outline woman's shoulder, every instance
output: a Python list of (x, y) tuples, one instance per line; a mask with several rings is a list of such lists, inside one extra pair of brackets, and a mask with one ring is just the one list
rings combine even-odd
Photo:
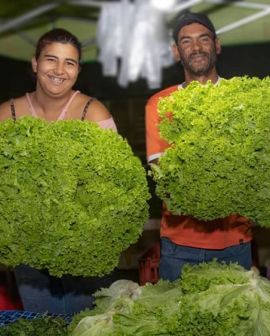
[(0, 121), (11, 118), (12, 117), (11, 110), (11, 101), (6, 101), (0, 104)]
[(111, 116), (106, 106), (100, 101), (94, 97), (93, 97), (83, 94), (80, 93), (78, 98), (80, 99), (80, 104), (82, 109), (82, 113), (86, 114), (85, 115), (85, 120), (97, 121), (95, 122), (105, 120), (110, 118)]
[(12, 98), (0, 104), (0, 121), (3, 120), (7, 119), (12, 118), (12, 107), (14, 110), (16, 115), (19, 114), (19, 115), (24, 114), (23, 111), (24, 113), (26, 103), (26, 99), (25, 96), (20, 96), (22, 97)]

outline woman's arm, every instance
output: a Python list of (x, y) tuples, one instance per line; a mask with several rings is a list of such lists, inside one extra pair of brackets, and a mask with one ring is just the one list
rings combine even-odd
[(0, 121), (3, 121), (7, 119), (10, 119), (11, 117), (10, 102), (8, 101), (5, 102), (0, 105)]
[(102, 121), (107, 119), (111, 118), (111, 115), (105, 105), (99, 101), (95, 99), (94, 99), (89, 106), (86, 115), (85, 119), (96, 122)]
[(102, 128), (109, 128), (114, 130), (117, 131), (117, 128), (113, 119), (110, 113), (103, 103), (95, 99), (94, 99), (89, 106), (88, 109), (85, 119), (91, 121), (95, 122)]

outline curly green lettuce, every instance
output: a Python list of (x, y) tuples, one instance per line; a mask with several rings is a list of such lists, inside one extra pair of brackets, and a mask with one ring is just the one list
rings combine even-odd
[(138, 158), (134, 156), (128, 143), (112, 130), (105, 130), (93, 123), (75, 120), (61, 121), (50, 123), (29, 117), (25, 117), (16, 122), (8, 120), (0, 124), (0, 168), (1, 172), (0, 189), (0, 262), (6, 265), (15, 266), (21, 264), (26, 264), (39, 269), (48, 269), (51, 275), (60, 276), (64, 274), (91, 276), (99, 276), (110, 273), (118, 264), (120, 253), (137, 240), (148, 217), (148, 203), (149, 195), (145, 171)]
[(175, 92), (159, 101), (159, 112), (162, 120), (160, 126), (161, 136), (172, 145), (161, 158), (158, 166), (153, 166), (153, 175), (157, 185), (157, 195), (165, 201), (170, 211), (178, 215), (189, 215), (204, 220), (212, 220), (218, 218), (223, 218), (233, 213), (237, 213), (251, 219), (262, 226), (270, 226), (270, 144), (269, 140), (270, 124), (270, 76), (263, 79), (243, 77), (236, 77), (229, 80), (223, 79), (217, 86), (209, 82), (204, 85), (194, 81), (186, 88)]
[(35, 318), (29, 320), (22, 317), (15, 321), (7, 325), (0, 327), (0, 336), (38, 336), (69, 336), (67, 326), (64, 320), (60, 316), (54, 317), (43, 315), (45, 316), (39, 316)]

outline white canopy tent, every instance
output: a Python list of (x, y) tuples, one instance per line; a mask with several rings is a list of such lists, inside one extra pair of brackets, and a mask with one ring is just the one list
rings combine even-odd
[[(239, 27), (259, 19), (270, 14), (270, 4), (267, 4), (268, 0), (249, 1), (247, 0), (240, 1), (220, 0), (174, 0), (176, 1), (161, 0), (157, 1), (153, 0), (149, 0), (153, 6), (167, 13), (178, 13), (200, 3), (219, 4), (223, 4), (228, 6), (232, 6), (257, 10), (258, 12), (231, 23), (219, 29), (218, 33), (223, 33)], [(112, 5), (112, 1), (77, 0), (76, 0), (68, 0), (60, 2), (58, 1), (40, 5), (33, 5), (33, 9), (17, 17), (6, 20), (1, 20), (0, 25), (0, 33), (13, 29), (17, 29), (28, 24), (32, 20), (43, 14), (63, 5), (64, 4), (85, 7), (95, 7), (100, 8), (105, 5)], [(121, 0), (117, 1), (121, 3)]]
[[(97, 58), (102, 64), (105, 75), (118, 76), (118, 81), (121, 86), (127, 86), (129, 82), (142, 78), (147, 80), (149, 87), (154, 88), (159, 86), (161, 79), (161, 70), (173, 62), (170, 52), (171, 41), (169, 36), (170, 26), (175, 17), (183, 10), (191, 9), (195, 11), (206, 11), (217, 28), (217, 34), (225, 41), (233, 41), (234, 32), (242, 30), (238, 28), (260, 21), (269, 22), (268, 31), (270, 31), (270, 7), (269, 0), (241, 0), (237, 1), (221, 0), (129, 0), (108, 1), (73, 0), (46, 2), (36, 0), (28, 10), (20, 10), (18, 15), (9, 17), (2, 15), (5, 1), (1, 1), (0, 20), (0, 54), (12, 57), (30, 60), (37, 37), (54, 26), (66, 28), (70, 30), (79, 37), (86, 52), (83, 53), (85, 61)], [(68, 16), (60, 14), (61, 9), (66, 6), (80, 9), (79, 14)], [(96, 17), (89, 17), (85, 15), (86, 10), (95, 11)], [(265, 33), (261, 40), (270, 38), (270, 34)], [(20, 47), (20, 41), (25, 43), (25, 47)], [(44, 14), (51, 20), (44, 20)], [(117, 64), (120, 58), (121, 62), (120, 68)], [(42, 18), (40, 25), (35, 24)], [(57, 18), (53, 12), (58, 11)], [(94, 56), (98, 48), (98, 55)], [(257, 39), (259, 34), (255, 34)]]

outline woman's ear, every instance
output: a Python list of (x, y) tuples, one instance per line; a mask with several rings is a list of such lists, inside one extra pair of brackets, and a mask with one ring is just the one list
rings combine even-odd
[(35, 57), (33, 57), (31, 63), (32, 61), (32, 69), (35, 74), (37, 71), (37, 62)]
[(177, 62), (181, 60), (180, 54), (176, 44), (173, 44), (172, 47), (172, 51), (175, 61)]

